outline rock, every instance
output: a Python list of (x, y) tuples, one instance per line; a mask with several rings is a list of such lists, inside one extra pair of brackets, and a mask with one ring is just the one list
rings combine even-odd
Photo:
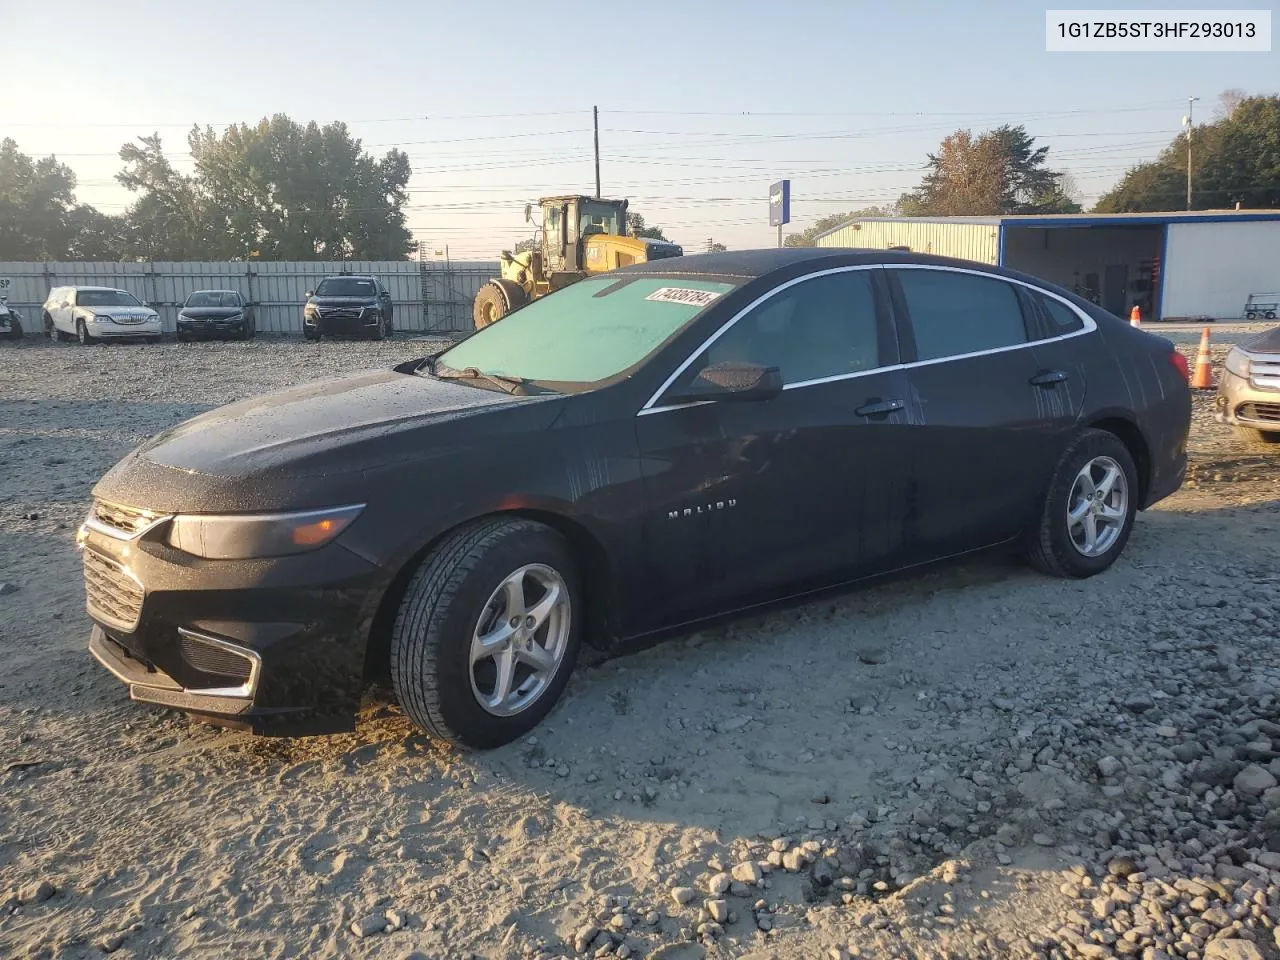
[(834, 873), (829, 863), (824, 859), (816, 860), (811, 869), (811, 876), (815, 885), (819, 887), (826, 887), (832, 885), (834, 878)]
[(1232, 782), (1233, 787), (1238, 794), (1253, 797), (1259, 797), (1267, 790), (1277, 786), (1277, 780), (1268, 770), (1256, 764), (1250, 764), (1238, 773)]
[(800, 871), (804, 866), (807, 861), (804, 851), (797, 847), (792, 849), (783, 855), (782, 860), (782, 865), (788, 872), (795, 873)]
[(1154, 707), (1154, 700), (1148, 695), (1141, 693), (1126, 698), (1123, 703), (1124, 708), (1134, 713), (1144, 713)]
[(0, 596), (8, 595), (17, 592), (19, 588), (17, 585), (10, 582), (0, 582)]
[(1108, 755), (1103, 757), (1097, 761), (1097, 768), (1100, 775), (1105, 778), (1114, 777), (1123, 769), (1122, 763), (1113, 756)]
[(388, 926), (388, 920), (384, 914), (372, 913), (351, 922), (349, 929), (358, 938), (364, 938), (385, 932)]
[(1124, 856), (1120, 856), (1112, 859), (1108, 864), (1108, 871), (1112, 876), (1121, 877), (1126, 877), (1136, 872), (1137, 868), (1135, 863), (1131, 858)]
[(21, 890), (18, 896), (19, 902), (23, 904), (35, 904), (42, 903), (50, 899), (57, 892), (57, 888), (47, 880), (42, 880), (36, 883), (31, 884)]
[(625, 912), (614, 914), (609, 921), (609, 928), (614, 931), (620, 933), (624, 933), (632, 928), (633, 923), (630, 917)]
[(1242, 939), (1231, 938), (1227, 939), (1214, 940), (1206, 945), (1203, 955), (1203, 960), (1265, 960), (1264, 956), (1256, 945), (1250, 941)]
[(1099, 919), (1105, 919), (1111, 916), (1116, 906), (1115, 902), (1108, 897), (1097, 897), (1090, 902), (1095, 916)]
[(991, 703), (995, 708), (1004, 712), (1012, 712), (1016, 707), (1016, 702), (1010, 698), (996, 697), (991, 700)]
[(1194, 768), (1192, 773), (1193, 779), (1217, 787), (1222, 787), (1230, 784), (1238, 769), (1238, 764), (1234, 761), (1218, 757), (1208, 757), (1199, 761)]
[(704, 905), (707, 912), (713, 921), (721, 924), (727, 921), (729, 913), (726, 899), (716, 898), (707, 900)]
[(403, 910), (389, 909), (384, 913), (387, 923), (386, 931), (391, 932), (401, 930), (408, 926), (409, 920), (407, 913)]
[(858, 659), (863, 663), (870, 665), (879, 665), (885, 663), (888, 658), (888, 654), (886, 650), (882, 648), (873, 647), (861, 648), (857, 653)]
[(1263, 851), (1254, 858), (1255, 862), (1264, 867), (1272, 871), (1280, 872), (1280, 852), (1267, 851)]
[(696, 892), (693, 888), (680, 886), (682, 887), (676, 887), (671, 890), (671, 895), (676, 904), (682, 906), (686, 905), (696, 898)]
[(1042, 846), (1053, 846), (1055, 842), (1053, 837), (1045, 833), (1035, 833), (1032, 838), (1033, 843)]
[(575, 952), (583, 954), (596, 938), (600, 931), (595, 924), (587, 923), (578, 928), (574, 933), (573, 944)]
[(713, 896), (719, 896), (725, 893), (731, 886), (733, 879), (731, 874), (726, 872), (722, 872), (713, 875), (708, 882), (708, 891)]
[(116, 933), (103, 937), (96, 942), (96, 946), (104, 953), (110, 954), (119, 949), (125, 940), (125, 935), (122, 933)]

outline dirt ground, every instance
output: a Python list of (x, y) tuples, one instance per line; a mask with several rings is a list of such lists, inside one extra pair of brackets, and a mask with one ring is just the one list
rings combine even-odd
[[(1280, 795), (1266, 770), (1280, 771), (1280, 446), (1250, 446), (1210, 419), (1208, 397), (1197, 397), (1188, 484), (1139, 519), (1127, 552), (1108, 574), (1082, 583), (1047, 580), (1007, 559), (987, 558), (753, 617), (578, 669), (561, 703), (533, 737), (488, 754), (452, 754), (414, 732), (393, 702), (372, 700), (354, 736), (259, 740), (128, 701), (122, 687), (91, 659), (74, 535), (95, 479), (144, 437), (213, 405), (305, 379), (392, 363), (428, 352), (424, 342), (308, 344), (261, 339), (251, 343), (142, 346), (0, 345), (0, 597), (0, 957), (569, 957), (981, 957), (1010, 956), (1279, 957)], [(1219, 941), (1258, 951), (1219, 954)]]

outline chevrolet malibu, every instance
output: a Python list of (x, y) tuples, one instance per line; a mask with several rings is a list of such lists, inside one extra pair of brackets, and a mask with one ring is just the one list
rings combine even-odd
[(158, 435), (123, 459), (95, 486), (93, 506), (80, 532), (93, 655), (141, 700), (264, 733), (350, 730), (365, 685), (387, 678), (409, 718), (434, 737), (490, 748), (528, 732), (561, 697), (583, 641), (603, 650), (750, 608), (981, 550), (1016, 550), (1047, 575), (1082, 579), (1105, 571), (1125, 549), (1137, 512), (1176, 491), (1184, 477), (1190, 410), (1185, 361), (1170, 345), (1058, 287), (1003, 269), (894, 251), (774, 250), (670, 258), (583, 280), (526, 306), (442, 352), (386, 369), (311, 383), (215, 409)]

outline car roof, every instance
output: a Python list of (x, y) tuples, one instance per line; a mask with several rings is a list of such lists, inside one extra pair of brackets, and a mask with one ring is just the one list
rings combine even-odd
[(324, 280), (335, 279), (356, 279), (377, 280), (376, 276), (372, 275), (341, 274), (339, 275), (328, 275), (323, 278)]
[(1000, 274), (1001, 270), (982, 263), (938, 256), (891, 250), (851, 248), (772, 248), (686, 255), (674, 258), (661, 258), (623, 268), (627, 272), (730, 276), (756, 278), (796, 265), (804, 265), (817, 269), (849, 265), (914, 264), (961, 267)]
[(97, 291), (120, 292), (128, 293), (131, 292), (123, 288), (91, 285), (69, 285), (65, 288), (80, 291)]

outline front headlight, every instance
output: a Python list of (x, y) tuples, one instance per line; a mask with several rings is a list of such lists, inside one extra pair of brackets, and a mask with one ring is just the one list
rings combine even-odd
[(108, 323), (114, 323), (114, 319), (110, 316), (105, 314), (90, 314), (88, 318), (91, 322)]
[(354, 521), (365, 505), (359, 504), (341, 507), (285, 513), (229, 515), (179, 515), (170, 522), (165, 542), (176, 549), (207, 559), (252, 559), (282, 556), (306, 552), (321, 547), (334, 539)]
[(1250, 359), (1237, 347), (1233, 347), (1227, 356), (1225, 364), (1227, 371), (1243, 379), (1250, 379)]
[(243, 313), (236, 313), (223, 318), (228, 322), (237, 322), (243, 319)]

